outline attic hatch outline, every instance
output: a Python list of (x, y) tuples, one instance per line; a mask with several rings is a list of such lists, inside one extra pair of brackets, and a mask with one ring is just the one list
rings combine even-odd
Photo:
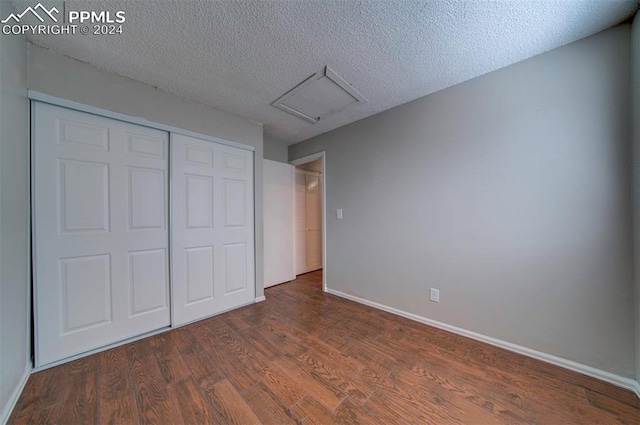
[[(320, 120), (325, 118), (355, 104), (367, 102), (368, 100), (334, 71), (329, 66), (325, 66), (323, 71), (315, 73), (274, 101), (271, 105), (281, 110), (306, 121), (312, 124), (316, 124)], [(328, 89), (327, 82), (334, 83), (330, 89), (349, 101), (345, 102), (341, 100), (318, 115), (308, 111), (312, 110), (314, 105), (306, 105), (307, 112), (304, 111), (305, 107), (293, 106), (290, 104), (300, 103), (304, 103), (304, 94), (312, 91), (321, 85), (325, 85)]]

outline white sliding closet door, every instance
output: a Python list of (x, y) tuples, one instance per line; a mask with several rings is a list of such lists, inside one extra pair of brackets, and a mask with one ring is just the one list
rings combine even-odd
[(170, 325), (168, 260), (168, 133), (94, 115), (36, 102), (34, 108), (33, 160), (36, 346), (36, 366), (40, 366)]
[(253, 152), (181, 135), (173, 134), (172, 139), (172, 265), (173, 325), (180, 325), (222, 312), (255, 301), (254, 254)]

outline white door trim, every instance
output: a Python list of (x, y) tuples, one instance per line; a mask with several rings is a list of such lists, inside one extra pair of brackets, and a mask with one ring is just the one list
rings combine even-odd
[(294, 166), (309, 162), (318, 159), (322, 158), (322, 251), (323, 273), (323, 291), (327, 292), (327, 272), (328, 266), (327, 262), (326, 249), (327, 245), (326, 240), (326, 224), (327, 216), (326, 195), (327, 191), (326, 180), (326, 155), (325, 151), (314, 153), (288, 162)]
[(100, 116), (130, 123), (165, 131), (170, 133), (179, 134), (209, 141), (250, 151), (255, 151), (255, 147), (241, 143), (227, 140), (194, 132), (176, 127), (163, 124), (145, 119), (103, 109), (77, 102), (49, 95), (28, 89), (27, 93), (30, 100), (35, 100), (41, 102), (63, 107)]

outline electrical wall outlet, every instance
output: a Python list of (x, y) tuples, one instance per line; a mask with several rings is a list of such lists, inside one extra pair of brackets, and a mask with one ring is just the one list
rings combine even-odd
[(439, 301), (439, 290), (434, 288), (430, 288), (430, 290), (429, 297), (430, 301), (438, 303)]

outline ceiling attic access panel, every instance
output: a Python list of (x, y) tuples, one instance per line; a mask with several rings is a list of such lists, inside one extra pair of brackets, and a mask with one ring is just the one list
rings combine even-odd
[(327, 66), (323, 72), (319, 72), (311, 76), (272, 103), (272, 105), (286, 112), (313, 124), (326, 117), (358, 103), (367, 102), (367, 99)]

